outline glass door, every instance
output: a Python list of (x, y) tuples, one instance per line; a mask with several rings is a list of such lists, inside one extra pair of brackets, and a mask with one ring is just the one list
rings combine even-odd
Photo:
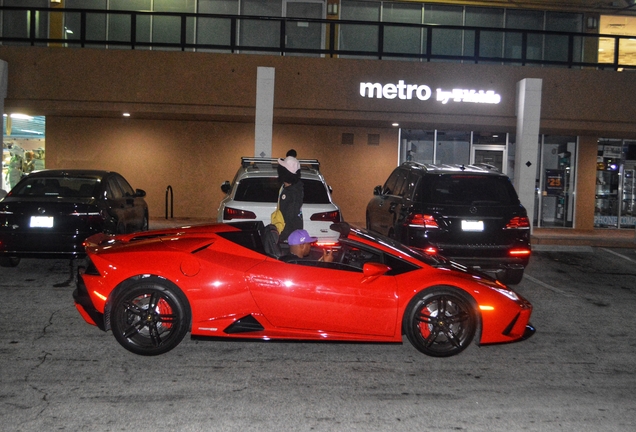
[[(304, 49), (322, 49), (325, 32), (323, 24), (314, 22), (302, 21), (288, 21), (286, 28), (286, 39), (285, 44), (287, 48)], [(321, 19), (325, 17), (325, 1), (304, 1), (286, 0), (284, 3), (284, 16), (290, 18), (304, 18)], [(308, 56), (308, 54), (297, 53), (299, 54), (288, 53), (285, 55), (299, 55)], [(316, 53), (315, 56), (320, 56)]]
[(535, 208), (534, 225), (540, 227), (565, 227), (572, 228), (574, 224), (575, 190), (576, 180), (577, 152), (577, 137), (571, 136), (554, 136), (544, 135), (539, 150), (539, 163), (537, 167), (537, 177), (538, 181)]
[(495, 167), (499, 171), (507, 175), (507, 164), (503, 161), (507, 161), (506, 148), (505, 146), (497, 145), (488, 145), (476, 144), (472, 146), (471, 155), (471, 164), (484, 164)]

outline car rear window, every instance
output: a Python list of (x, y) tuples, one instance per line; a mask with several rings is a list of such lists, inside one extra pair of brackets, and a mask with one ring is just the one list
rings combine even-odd
[[(260, 202), (273, 203), (277, 202), (280, 185), (277, 178), (247, 178), (240, 181), (237, 187), (234, 199), (235, 201), (252, 202)], [(308, 204), (326, 204), (330, 203), (328, 194), (322, 182), (315, 180), (303, 179), (304, 195), (303, 203)]]
[(19, 184), (10, 194), (14, 197), (43, 197), (47, 196), (70, 197), (82, 197), (86, 198), (95, 196), (100, 180), (96, 178), (78, 177), (38, 177), (28, 178)]
[(448, 174), (450, 175), (427, 176), (422, 185), (423, 201), (427, 203), (449, 205), (513, 205), (519, 203), (518, 197), (509, 178), (503, 176), (459, 174)]

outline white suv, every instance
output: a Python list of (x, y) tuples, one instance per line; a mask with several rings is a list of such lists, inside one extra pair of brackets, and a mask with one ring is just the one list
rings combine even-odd
[[(221, 222), (254, 221), (262, 221), (266, 226), (271, 220), (271, 213), (276, 209), (279, 190), (281, 186), (278, 180), (277, 167), (278, 163), (276, 158), (252, 158), (242, 157), (241, 166), (231, 183), (226, 180), (221, 186), (221, 190), (228, 195), (220, 203), (217, 215), (217, 221)], [(333, 223), (342, 221), (340, 209), (332, 200), (329, 186), (320, 172), (318, 160), (300, 159), (301, 169), (301, 178), (304, 189), (304, 197), (302, 209), (304, 221), (304, 229), (308, 231), (310, 235), (316, 237), (321, 241), (328, 241), (338, 238), (338, 233), (330, 230), (329, 226)]]

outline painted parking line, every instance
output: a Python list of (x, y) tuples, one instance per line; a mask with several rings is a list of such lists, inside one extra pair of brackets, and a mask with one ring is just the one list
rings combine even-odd
[(565, 297), (576, 297), (576, 296), (553, 286), (531, 276), (526, 273), (525, 275), (524, 273), (524, 279), (527, 279), (547, 289), (556, 293), (564, 296)]
[(599, 248), (602, 250), (616, 256), (624, 259), (633, 263), (636, 263), (636, 260), (629, 257), (620, 253), (613, 251), (609, 249), (603, 248)]

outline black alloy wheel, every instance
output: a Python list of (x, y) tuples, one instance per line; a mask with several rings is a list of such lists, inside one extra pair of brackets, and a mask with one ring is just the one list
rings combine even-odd
[(182, 291), (175, 286), (164, 281), (153, 279), (139, 282), (131, 287), (125, 288), (114, 297), (111, 313), (111, 327), (116, 340), (125, 348), (134, 353), (147, 356), (162, 354), (171, 350), (179, 344), (190, 329), (191, 323), (191, 311), (187, 300)]
[(448, 357), (458, 354), (468, 347), (475, 335), (478, 324), (474, 303), (470, 297), (461, 290), (451, 287), (440, 286), (427, 289), (420, 293), (411, 300), (404, 316), (404, 330), (407, 337), (413, 346), (424, 354), (435, 357)]

